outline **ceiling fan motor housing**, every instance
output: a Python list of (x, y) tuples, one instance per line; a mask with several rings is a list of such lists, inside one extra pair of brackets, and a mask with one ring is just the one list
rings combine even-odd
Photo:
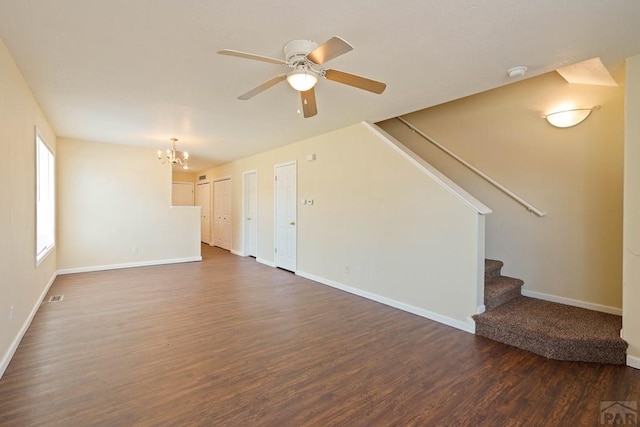
[(289, 66), (294, 66), (300, 63), (304, 63), (307, 61), (305, 57), (309, 53), (315, 49), (319, 45), (313, 41), (307, 40), (292, 40), (285, 45), (283, 50), (284, 50), (285, 57), (287, 62)]

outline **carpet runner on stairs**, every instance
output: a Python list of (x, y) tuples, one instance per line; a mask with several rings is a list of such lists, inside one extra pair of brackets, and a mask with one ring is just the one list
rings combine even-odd
[(476, 323), (476, 334), (554, 359), (563, 360), (620, 364), (625, 364), (627, 343), (620, 337), (621, 317), (604, 313), (527, 297), (521, 295), (522, 280), (500, 275), (503, 262), (495, 260), (485, 260), (485, 300), (486, 312), (473, 316)]

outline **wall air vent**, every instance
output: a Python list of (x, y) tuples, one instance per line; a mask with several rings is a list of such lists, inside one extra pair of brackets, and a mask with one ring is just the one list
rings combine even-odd
[(206, 180), (206, 175), (200, 175), (199, 178), (199, 180)]

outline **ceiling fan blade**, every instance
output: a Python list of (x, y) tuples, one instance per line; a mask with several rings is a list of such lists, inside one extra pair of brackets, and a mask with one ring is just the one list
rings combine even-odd
[(308, 90), (303, 92), (300, 92), (301, 96), (302, 105), (304, 118), (308, 118), (317, 115), (317, 108), (314, 87)]
[(219, 54), (239, 57), (242, 58), (255, 60), (280, 65), (285, 65), (286, 61), (280, 59), (268, 57), (260, 55), (254, 54), (233, 50), (228, 49), (224, 49), (217, 52)]
[(242, 95), (239, 96), (238, 99), (243, 100), (247, 100), (269, 88), (285, 80), (287, 75), (280, 75), (269, 80), (256, 87)]
[(308, 59), (318, 65), (322, 64), (348, 52), (353, 50), (353, 46), (341, 38), (336, 36), (334, 36), (305, 56)]
[(375, 93), (380, 95), (386, 88), (386, 84), (382, 82), (377, 81), (352, 74), (336, 70), (329, 69), (325, 71), (324, 76), (329, 80), (344, 84)]

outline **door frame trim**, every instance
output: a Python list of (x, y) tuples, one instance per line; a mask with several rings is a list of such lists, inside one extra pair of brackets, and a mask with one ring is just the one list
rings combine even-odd
[(204, 242), (213, 247), (213, 223), (212, 219), (213, 207), (213, 195), (212, 191), (213, 191), (212, 181), (208, 179), (204, 179), (206, 180), (201, 180), (195, 183), (195, 189), (196, 191), (194, 195), (194, 206), (197, 198), (197, 191), (198, 185), (209, 184), (209, 214), (210, 242)]

